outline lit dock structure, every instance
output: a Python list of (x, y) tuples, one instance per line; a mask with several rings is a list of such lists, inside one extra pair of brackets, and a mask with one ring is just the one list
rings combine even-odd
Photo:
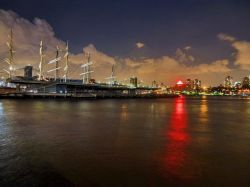
[(84, 98), (131, 98), (148, 97), (153, 96), (154, 92), (158, 88), (144, 87), (132, 87), (124, 85), (120, 85), (98, 84), (83, 84), (81, 80), (69, 80), (65, 82), (59, 80), (57, 81), (51, 81), (45, 82), (47, 81), (17, 80), (10, 80), (11, 83), (17, 85), (17, 89), (18, 93), (22, 93), (23, 96), (32, 97), (61, 97)]

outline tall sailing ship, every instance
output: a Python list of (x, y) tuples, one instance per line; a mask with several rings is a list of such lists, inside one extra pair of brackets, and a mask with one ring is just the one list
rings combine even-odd
[[(3, 71), (8, 77), (4, 82), (2, 79), (0, 86), (0, 94), (29, 96), (36, 97), (34, 96), (49, 97), (75, 97), (79, 98), (94, 97), (140, 97), (151, 94), (157, 89), (150, 87), (140, 87), (136, 85), (129, 85), (119, 84), (115, 79), (114, 70), (116, 66), (112, 65), (111, 76), (107, 78), (107, 83), (96, 83), (95, 79), (93, 79), (92, 75), (94, 71), (92, 67), (93, 63), (90, 53), (83, 53), (86, 57), (87, 61), (82, 63), (79, 68), (82, 71), (79, 75), (80, 79), (70, 79), (69, 74), (70, 60), (69, 43), (67, 42), (64, 49), (60, 49), (59, 46), (56, 46), (55, 53), (55, 58), (46, 63), (44, 45), (43, 41), (40, 41), (39, 52), (40, 60), (37, 68), (27, 64), (26, 67), (16, 68), (14, 61), (13, 32), (11, 28), (8, 38), (7, 46), (9, 53), (8, 57), (4, 60), (8, 67), (3, 69)], [(24, 76), (18, 76), (17, 70), (24, 70)], [(33, 71), (37, 73), (33, 77)]]

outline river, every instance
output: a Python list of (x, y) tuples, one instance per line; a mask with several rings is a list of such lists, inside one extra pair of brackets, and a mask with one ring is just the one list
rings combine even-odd
[(218, 186), (250, 186), (250, 100), (236, 97), (183, 97), (179, 98), (157, 99), (115, 99), (78, 101), (62, 100), (0, 100), (0, 186), (118, 186), (205, 186), (209, 187)]

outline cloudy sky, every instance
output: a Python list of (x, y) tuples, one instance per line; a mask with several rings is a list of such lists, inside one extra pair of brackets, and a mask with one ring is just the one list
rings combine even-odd
[[(111, 72), (111, 65), (115, 63), (117, 79), (123, 80), (131, 76), (137, 76), (146, 83), (150, 84), (154, 80), (172, 85), (179, 79), (196, 78), (201, 79), (204, 86), (215, 85), (222, 83), (226, 75), (232, 75), (235, 81), (240, 80), (245, 76), (250, 74), (250, 0), (244, 0), (148, 0), (127, 0), (122, 1), (104, 0), (63, 0), (57, 1), (41, 0), (11, 0), (1, 0), (0, 5), (0, 53), (1, 67), (5, 67), (3, 60), (8, 55), (6, 45), (8, 32), (13, 28), (16, 66), (20, 67), (27, 64), (38, 66), (39, 58), (39, 41), (43, 40), (45, 45), (46, 61), (53, 59), (55, 55), (55, 49), (58, 44), (63, 51), (66, 41), (69, 41), (71, 53), (70, 62), (70, 76), (76, 78), (80, 72), (79, 64), (86, 60), (85, 52), (91, 52), (94, 63), (94, 77), (102, 82)], [(47, 65), (46, 69), (50, 69), (52, 65)], [(60, 61), (63, 67), (64, 61)]]

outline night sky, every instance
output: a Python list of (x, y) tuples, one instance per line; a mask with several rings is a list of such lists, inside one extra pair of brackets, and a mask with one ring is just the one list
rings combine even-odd
[(124, 56), (128, 55), (133, 49), (133, 44), (139, 41), (145, 42), (150, 49), (148, 55), (154, 55), (159, 56), (173, 51), (177, 48), (191, 45), (200, 56), (209, 59), (214, 59), (228, 55), (223, 43), (219, 42), (216, 37), (217, 33), (226, 32), (238, 38), (250, 40), (250, 0), (232, 0), (178, 0), (148, 1), (128, 0), (124, 1), (102, 0), (98, 1), (92, 0), (67, 0), (53, 1), (49, 0), (33, 1), (27, 0), (23, 1), (19, 0), (1, 0), (0, 8), (13, 10), (22, 16), (31, 20), (35, 17), (46, 19), (53, 27), (58, 37), (63, 39), (71, 41), (74, 51), (80, 51), (82, 47), (90, 43), (93, 43), (105, 52), (112, 55)]
[[(110, 0), (62, 0), (58, 1), (46, 0), (27, 0), (23, 1), (19, 0), (1, 0), (0, 4), (0, 8), (4, 10), (11, 10), (22, 17), (31, 21), (36, 17), (46, 20), (53, 28), (56, 37), (64, 41), (70, 41), (72, 52), (77, 53), (81, 52), (83, 47), (92, 44), (99, 50), (106, 54), (114, 57), (127, 58), (157, 58), (168, 55), (173, 56), (178, 48), (191, 47), (191, 55), (196, 57), (192, 65), (197, 65), (201, 63), (209, 63), (221, 59), (228, 59), (230, 63), (229, 67), (233, 66), (235, 49), (226, 42), (219, 40), (217, 36), (221, 33), (225, 33), (235, 38), (240, 41), (250, 41), (250, 0), (161, 0), (163, 1), (135, 0), (118, 1)], [(141, 50), (137, 50), (135, 44), (138, 42), (145, 44)]]

